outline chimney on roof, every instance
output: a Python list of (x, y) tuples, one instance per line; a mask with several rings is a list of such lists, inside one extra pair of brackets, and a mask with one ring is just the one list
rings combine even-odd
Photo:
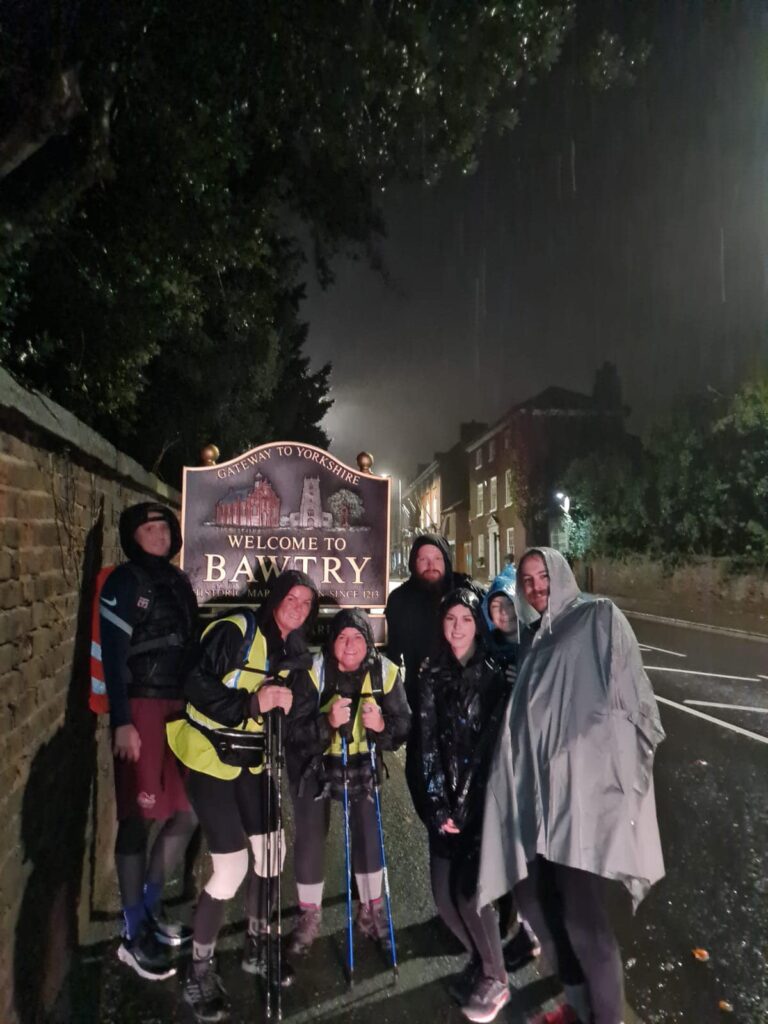
[(460, 440), (461, 444), (466, 445), (471, 444), (473, 441), (487, 430), (487, 424), (476, 421), (470, 421), (460, 424)]
[(595, 406), (602, 411), (609, 413), (621, 414), (625, 412), (623, 405), (622, 387), (616, 366), (612, 362), (605, 361), (601, 368), (596, 371), (595, 376), (592, 395)]

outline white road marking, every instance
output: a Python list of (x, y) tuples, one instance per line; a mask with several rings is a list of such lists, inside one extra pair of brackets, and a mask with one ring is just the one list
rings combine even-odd
[(687, 705), (692, 705), (724, 709), (728, 709), (740, 711), (755, 712), (764, 714), (768, 714), (768, 708), (764, 707), (760, 707), (744, 706), (725, 703), (713, 702), (689, 699), (685, 699), (684, 702)]
[(758, 678), (764, 680), (768, 681), (768, 675), (766, 675), (758, 674)]
[(738, 681), (759, 682), (758, 676), (745, 677), (692, 670), (687, 670), (662, 666), (652, 666), (644, 665), (645, 671), (658, 671), (711, 678)]
[(724, 721), (682, 704), (670, 700), (657, 695), (657, 701), (709, 722), (720, 726), (736, 733), (768, 745), (768, 736), (761, 735)]
[(640, 649), (643, 650), (652, 651), (682, 658), (688, 657), (685, 653), (677, 652), (645, 644), (640, 644)]

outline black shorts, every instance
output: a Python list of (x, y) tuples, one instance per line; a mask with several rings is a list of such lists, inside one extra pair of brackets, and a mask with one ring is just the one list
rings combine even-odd
[(276, 789), (265, 772), (255, 775), (246, 770), (233, 780), (222, 780), (190, 769), (187, 780), (189, 799), (201, 825), (210, 852), (219, 854), (232, 853), (249, 848), (248, 837), (262, 835), (277, 829)]

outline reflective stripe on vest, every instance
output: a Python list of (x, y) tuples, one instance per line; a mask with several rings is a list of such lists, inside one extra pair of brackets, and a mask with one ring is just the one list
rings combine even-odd
[[(211, 742), (185, 718), (167, 723), (166, 731), (169, 744), (174, 753), (187, 767), (223, 780), (231, 780), (240, 775), (243, 769), (223, 764), (219, 759)], [(244, 666), (238, 666), (223, 677), (222, 682), (229, 687), (255, 692), (263, 685), (266, 677), (259, 672), (242, 672), (243, 667), (268, 671), (266, 639), (257, 627)], [(223, 725), (205, 715), (189, 702), (186, 706), (186, 714), (188, 718), (211, 730), (234, 727)], [(202, 634), (203, 638), (214, 628), (224, 622), (233, 622), (245, 638), (247, 634), (247, 622), (244, 615), (237, 613), (209, 624)], [(248, 718), (244, 723), (233, 728), (250, 732), (264, 732), (264, 721)], [(252, 774), (261, 774), (263, 766), (246, 769)], [(286, 677), (289, 672), (280, 672), (280, 677)]]
[[(377, 703), (374, 694), (369, 671), (365, 676), (359, 691), (360, 697), (352, 726), (352, 738), (348, 745), (348, 752), (349, 756), (356, 754), (367, 754), (369, 750), (366, 731), (362, 721), (362, 708), (365, 703)], [(382, 656), (383, 677), (381, 694), (386, 695), (391, 692), (396, 680), (398, 672), (397, 666)], [(340, 735), (338, 731), (334, 731), (331, 743), (324, 753), (327, 755), (340, 757), (342, 752)], [(327, 713), (334, 702), (343, 695), (336, 693), (321, 707), (321, 712)], [(322, 668), (320, 678), (316, 683), (318, 690), (322, 690), (323, 676)]]

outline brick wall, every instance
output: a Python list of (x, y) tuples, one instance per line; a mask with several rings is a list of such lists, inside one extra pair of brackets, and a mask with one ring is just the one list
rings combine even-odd
[(5, 1024), (34, 1024), (54, 1018), (74, 948), (94, 917), (103, 915), (111, 886), (114, 825), (108, 728), (88, 711), (91, 584), (100, 566), (120, 559), (116, 522), (124, 506), (152, 498), (177, 507), (179, 496), (58, 406), (22, 390), (0, 370), (0, 745), (0, 1020)]

